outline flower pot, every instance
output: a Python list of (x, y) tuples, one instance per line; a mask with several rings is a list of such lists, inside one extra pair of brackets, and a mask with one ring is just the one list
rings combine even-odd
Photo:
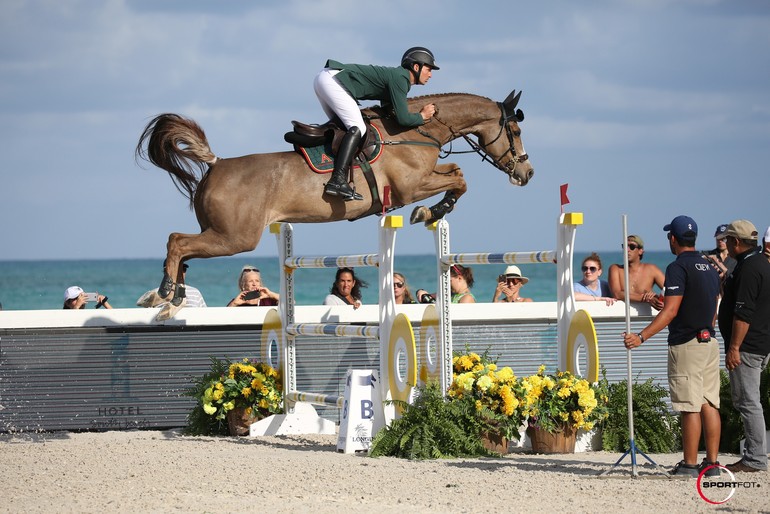
[(550, 432), (535, 426), (529, 426), (527, 430), (532, 446), (533, 452), (546, 454), (575, 453), (576, 431), (569, 425), (561, 430)]
[(481, 435), (482, 442), (485, 448), (491, 451), (506, 455), (508, 452), (508, 441), (506, 437), (497, 432), (493, 432), (483, 431)]
[(237, 407), (227, 412), (226, 417), (228, 424), (228, 429), (231, 436), (240, 436), (249, 435), (251, 424), (257, 421), (261, 418), (257, 409), (253, 409), (242, 407)]

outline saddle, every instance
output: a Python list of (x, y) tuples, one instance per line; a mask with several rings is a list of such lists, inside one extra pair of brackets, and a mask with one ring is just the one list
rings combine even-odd
[[(334, 160), (346, 131), (342, 123), (333, 120), (320, 125), (314, 124), (307, 124), (297, 121), (292, 121), (293, 131), (285, 133), (284, 140), (294, 146), (296, 150), (305, 158), (309, 166), (317, 173), (326, 173), (332, 171)], [(358, 162), (373, 162), (378, 158), (382, 150), (382, 139), (378, 129), (367, 120), (367, 131), (360, 145), (359, 150), (353, 160), (354, 165)]]

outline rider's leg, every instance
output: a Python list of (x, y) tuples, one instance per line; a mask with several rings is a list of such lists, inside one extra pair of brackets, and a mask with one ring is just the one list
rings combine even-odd
[(325, 187), (325, 193), (334, 196), (342, 196), (345, 200), (362, 199), (361, 195), (354, 192), (348, 183), (349, 179), (348, 175), (350, 168), (351, 162), (366, 131), (366, 127), (358, 103), (334, 78), (338, 70), (325, 69), (317, 74), (314, 83), (314, 90), (324, 111), (331, 119), (336, 115), (345, 125), (347, 132), (335, 157), (335, 167), (330, 180)]
[(340, 196), (346, 200), (363, 200), (362, 196), (354, 191), (349, 184), (349, 172), (352, 159), (357, 152), (361, 141), (361, 135), (358, 127), (354, 126), (348, 130), (341, 142), (339, 149), (335, 157), (335, 164), (331, 179), (325, 186), (324, 192), (331, 196)]

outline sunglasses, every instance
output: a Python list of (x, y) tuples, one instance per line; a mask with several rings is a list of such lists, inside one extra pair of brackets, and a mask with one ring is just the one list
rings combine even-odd
[[(636, 249), (640, 248), (642, 247), (634, 243), (630, 243), (627, 245), (628, 249), (632, 250), (638, 250)], [(621, 245), (622, 249), (624, 245)]]
[(242, 270), (242, 274), (250, 272), (255, 272), (259, 273), (260, 271), (259, 269), (255, 268), (246, 268)]
[(594, 266), (582, 266), (581, 269), (584, 272), (586, 272), (590, 270), (591, 273), (594, 273), (598, 271), (598, 268)]
[(404, 287), (404, 283), (402, 282), (394, 282), (394, 286), (399, 288), (403, 288)]

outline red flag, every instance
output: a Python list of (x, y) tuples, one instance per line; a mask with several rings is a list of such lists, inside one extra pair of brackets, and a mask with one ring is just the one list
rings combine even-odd
[(563, 207), (565, 204), (569, 204), (570, 202), (567, 196), (567, 192), (568, 184), (562, 184), (560, 187), (560, 193), (561, 203), (562, 213), (563, 211)]

